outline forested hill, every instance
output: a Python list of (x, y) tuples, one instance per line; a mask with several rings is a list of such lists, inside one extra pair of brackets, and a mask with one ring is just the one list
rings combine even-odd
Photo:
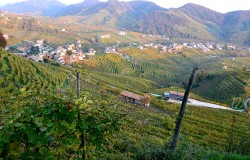
[(170, 9), (165, 11), (155, 12), (147, 15), (142, 18), (133, 25), (128, 26), (128, 29), (139, 32), (151, 34), (161, 34), (169, 36), (174, 38), (178, 37), (191, 39), (208, 40), (213, 40), (220, 39), (224, 41), (237, 43), (246, 45), (249, 44), (249, 39), (246, 35), (250, 34), (249, 31), (250, 11), (237, 11), (223, 14), (212, 10), (202, 6), (194, 4), (187, 4), (182, 7), (174, 9)]

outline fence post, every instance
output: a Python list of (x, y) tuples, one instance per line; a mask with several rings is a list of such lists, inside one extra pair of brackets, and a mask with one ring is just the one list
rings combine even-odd
[(176, 122), (176, 126), (173, 137), (170, 147), (170, 150), (174, 150), (176, 146), (177, 142), (181, 127), (182, 120), (184, 115), (184, 113), (188, 99), (190, 92), (191, 89), (196, 75), (197, 70), (198, 72), (198, 67), (194, 67), (190, 77), (188, 86), (184, 95), (184, 96), (179, 114)]
[(80, 74), (81, 73), (77, 72), (77, 97), (79, 100), (80, 96)]

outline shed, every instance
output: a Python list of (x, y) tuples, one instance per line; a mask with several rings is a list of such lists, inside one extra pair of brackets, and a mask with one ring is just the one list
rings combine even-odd
[(142, 102), (144, 98), (143, 96), (137, 94), (127, 91), (122, 91), (121, 95), (126, 99), (124, 100), (131, 102), (132, 103), (139, 104), (140, 105), (144, 103)]

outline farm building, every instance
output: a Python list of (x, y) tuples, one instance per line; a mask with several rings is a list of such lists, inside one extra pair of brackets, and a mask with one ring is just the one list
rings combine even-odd
[(127, 33), (123, 31), (121, 31), (117, 34), (124, 36), (122, 35), (127, 35)]
[(165, 92), (164, 95), (164, 99), (169, 99), (182, 100), (184, 97), (184, 93), (173, 91), (169, 91), (171, 92)]
[(92, 48), (91, 48), (88, 50), (89, 51), (84, 54), (89, 57), (95, 56), (96, 52), (97, 51)]
[(173, 50), (182, 50), (183, 48), (183, 46), (181, 45), (174, 45), (173, 48)]
[(107, 39), (107, 38), (111, 38), (111, 35), (109, 34), (105, 34), (101, 35), (97, 35), (98, 38)]
[(6, 34), (3, 34), (3, 36), (7, 41), (9, 38), (10, 37)]
[(147, 106), (147, 107), (150, 106), (150, 96), (146, 94), (143, 96), (127, 91), (122, 91), (121, 95), (123, 96), (126, 101), (137, 104)]

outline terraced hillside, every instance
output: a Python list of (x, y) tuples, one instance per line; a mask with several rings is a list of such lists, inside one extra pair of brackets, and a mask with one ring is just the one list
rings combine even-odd
[[(238, 73), (232, 72), (231, 72), (224, 74), (220, 74), (208, 75), (205, 79), (205, 80), (200, 83), (198, 81), (197, 84), (198, 85), (194, 90), (194, 92), (203, 97), (207, 99), (225, 103), (226, 104), (232, 104), (234, 99), (234, 98), (238, 98), (241, 97), (241, 101), (243, 102), (245, 97), (246, 99), (248, 95), (246, 93), (249, 89), (247, 86), (247, 80), (246, 82), (241, 79), (247, 79), (245, 80), (249, 79), (250, 74), (246, 73), (243, 73), (244, 77)], [(242, 102), (239, 104), (234, 104), (237, 106), (241, 106), (242, 109), (243, 105)]]
[[(148, 48), (145, 50), (140, 50), (136, 48), (126, 48), (119, 51), (122, 53), (130, 57), (130, 59), (126, 59), (119, 55), (115, 54), (109, 54), (95, 57), (87, 61), (83, 62), (83, 66), (91, 70), (119, 75), (125, 75), (127, 76), (148, 79), (155, 82), (163, 87), (170, 87), (172, 86), (185, 87), (187, 81), (192, 67), (197, 66), (200, 68), (197, 81), (194, 86), (194, 93), (206, 99), (222, 103), (222, 104), (231, 105), (233, 101), (233, 98), (242, 98), (242, 102), (245, 97), (249, 96), (247, 92), (249, 89), (249, 81), (250, 75), (248, 72), (244, 72), (242, 66), (244, 65), (248, 65), (249, 57), (238, 57), (230, 52), (226, 53), (218, 52), (203, 53), (197, 50), (186, 50), (174, 53), (164, 53), (152, 48)], [(224, 65), (228, 67), (228, 69), (223, 69)], [(243, 107), (241, 102), (238, 106)]]
[[(124, 118), (125, 123), (121, 128), (121, 132), (115, 134), (108, 138), (109, 142), (104, 145), (104, 150), (100, 154), (103, 159), (134, 159), (138, 156), (149, 154), (155, 150), (159, 150), (169, 143), (172, 137), (175, 119), (180, 106), (177, 104), (172, 104), (163, 100), (153, 99), (152, 107), (148, 108), (141, 107), (124, 103), (126, 106), (121, 104), (116, 107), (121, 109), (126, 116)], [(243, 133), (247, 133), (246, 136), (250, 132), (250, 126), (249, 115), (245, 113), (196, 107), (188, 106), (185, 114), (183, 126), (181, 133), (181, 139), (178, 145), (181, 146), (183, 142), (190, 144), (196, 144), (212, 150), (228, 151), (227, 147), (231, 145), (229, 142), (230, 136), (235, 138), (232, 145), (235, 145), (244, 138), (246, 140), (244, 144), (238, 146), (239, 148), (245, 146), (247, 153), (248, 140), (245, 136), (241, 137)], [(83, 94), (87, 92), (89, 99), (98, 99), (99, 95), (103, 99), (115, 96), (123, 89), (126, 89), (142, 95), (144, 93), (153, 88), (157, 88), (159, 86), (154, 86), (152, 82), (141, 78), (135, 78), (122, 75), (96, 72), (89, 72), (82, 74), (82, 82)], [(117, 100), (123, 102), (120, 96)]]
[[(104, 150), (95, 151), (92, 146), (88, 146), (87, 156), (92, 158), (115, 159), (134, 159), (142, 156), (154, 154), (154, 150), (163, 151), (166, 144), (167, 146), (172, 137), (173, 129), (176, 116), (180, 106), (177, 104), (172, 104), (163, 100), (153, 99), (152, 107), (148, 108), (140, 107), (136, 105), (125, 103), (119, 94), (122, 89), (133, 91), (141, 95), (149, 90), (160, 87), (155, 83), (146, 79), (123, 75), (92, 71), (86, 72), (79, 68), (67, 67), (55, 67), (45, 64), (31, 62), (27, 60), (10, 54), (5, 52), (1, 52), (1, 64), (0, 68), (1, 76), (1, 99), (5, 104), (0, 106), (5, 106), (9, 104), (11, 99), (18, 94), (25, 94), (26, 91), (37, 97), (45, 94), (41, 91), (46, 91), (51, 94), (56, 88), (63, 88), (65, 91), (64, 95), (75, 97), (75, 76), (74, 78), (75, 70), (82, 71), (81, 78), (81, 86), (82, 90), (81, 94), (84, 98), (93, 102), (100, 101), (105, 104), (105, 100), (112, 100), (112, 107), (121, 110), (124, 116), (121, 120), (122, 124), (119, 132), (107, 137), (107, 142), (102, 146)], [(183, 127), (181, 131), (181, 138), (178, 145), (180, 148), (184, 142), (188, 142), (188, 145), (197, 145), (202, 146), (209, 150), (229, 151), (227, 147), (231, 145), (237, 148), (243, 147), (241, 154), (248, 154), (247, 146), (250, 141), (243, 135), (248, 135), (250, 128), (249, 114), (239, 113), (230, 111), (218, 110), (188, 106), (183, 122)], [(22, 100), (17, 99), (15, 107), (23, 105)], [(194, 152), (192, 156), (202, 156)], [(238, 143), (244, 139), (244, 144)], [(230, 137), (234, 137), (232, 141), (229, 141)], [(29, 101), (38, 100), (30, 98)], [(68, 76), (71, 77), (67, 82)]]
[(9, 98), (17, 96), (27, 91), (33, 95), (43, 92), (50, 92), (55, 91), (60, 88), (66, 87), (67, 83), (67, 74), (63, 68), (52, 66), (48, 64), (44, 64), (36, 63), (32, 62), (18, 56), (13, 55), (4, 51), (0, 51), (0, 84), (1, 88), (0, 89), (0, 96), (1, 102), (8, 102)]
[[(96, 72), (90, 71), (82, 74), (81, 89), (82, 87), (82, 95), (88, 94), (87, 98), (94, 100), (101, 98), (102, 100), (109, 99), (116, 97), (114, 102), (123, 103), (116, 106), (121, 109), (126, 116), (123, 118), (124, 122), (120, 132), (108, 137), (109, 142), (104, 145), (104, 150), (100, 152), (97, 152), (99, 158), (108, 159), (136, 159), (136, 157), (147, 154), (148, 156), (156, 150), (164, 150), (164, 146), (168, 144), (171, 140), (175, 121), (180, 105), (169, 103), (163, 100), (153, 99), (152, 107), (148, 108), (140, 107), (136, 105), (125, 103), (121, 97), (117, 96), (123, 88), (125, 89), (142, 95), (149, 90), (157, 88), (156, 84), (151, 81), (146, 80), (142, 78), (138, 78), (115, 74)], [(181, 138), (178, 146), (182, 146), (182, 143), (195, 144), (204, 147), (209, 150), (219, 150), (223, 152), (228, 151), (228, 147), (232, 145), (239, 147), (246, 147), (245, 153), (249, 152), (247, 148), (250, 142), (247, 135), (250, 131), (250, 126), (249, 115), (245, 113), (235, 112), (231, 111), (219, 110), (208, 108), (188, 106), (183, 122), (183, 127), (181, 131)], [(246, 140), (244, 144), (237, 145), (242, 139)], [(230, 137), (234, 137), (233, 141), (229, 143)]]

